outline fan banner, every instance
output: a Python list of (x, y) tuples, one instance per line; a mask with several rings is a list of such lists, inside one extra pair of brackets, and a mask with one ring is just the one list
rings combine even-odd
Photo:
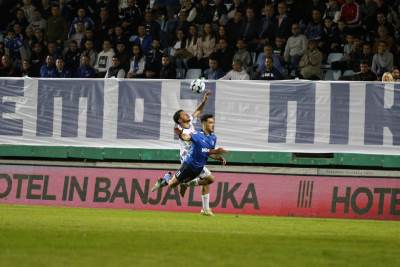
[[(400, 220), (400, 178), (394, 178), (307, 176), (294, 175), (260, 174), (223, 172), (213, 172), (217, 180), (210, 187), (210, 206), (218, 213), (290, 216)], [(9, 165), (0, 165), (0, 204), (46, 205), (97, 208), (118, 208), (140, 210), (184, 211), (197, 212), (201, 209), (201, 187), (189, 187), (184, 198), (180, 196), (178, 188), (170, 189), (165, 187), (153, 192), (149, 192), (151, 187), (167, 170), (65, 167)]]
[[(267, 151), (325, 153), (355, 153), (400, 155), (400, 84), (395, 83), (337, 82), (294, 80), (273, 82), (259, 81), (206, 81), (206, 89), (212, 92), (203, 112), (215, 114), (215, 132), (218, 138), (217, 145), (233, 151)], [(90, 79), (59, 79), (1, 78), (0, 83), (0, 144), (93, 147), (114, 147), (156, 149), (178, 149), (177, 141), (173, 131), (174, 123), (171, 116), (180, 108), (192, 113), (202, 99), (202, 95), (191, 91), (190, 86), (191, 80)], [(198, 121), (196, 127), (201, 127)]]

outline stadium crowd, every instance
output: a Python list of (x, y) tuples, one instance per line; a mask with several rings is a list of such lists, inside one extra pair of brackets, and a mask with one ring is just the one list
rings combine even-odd
[(207, 79), (250, 79), (273, 80), (300, 78), (315, 80), (323, 79), (372, 81), (382, 79), (383, 74), (389, 72), (393, 81), (400, 81), (399, 63), (400, 33), (400, 0), (289, 0), (283, 1), (263, 0), (68, 0), (25, 0), (21, 1), (3, 1), (2, 9), (10, 10), (9, 16), (2, 16), (0, 27), (0, 77), (34, 77), (63, 78), (76, 77), (80, 78), (107, 77), (130, 78), (191, 78), (203, 76)]

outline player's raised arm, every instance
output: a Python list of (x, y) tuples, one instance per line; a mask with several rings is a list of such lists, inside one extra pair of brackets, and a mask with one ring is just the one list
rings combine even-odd
[(206, 91), (204, 94), (202, 102), (198, 105), (192, 115), (194, 117), (199, 117), (202, 112), (203, 112), (205, 104), (207, 103), (208, 99), (208, 98), (211, 94), (211, 91)]
[(210, 157), (221, 162), (221, 164), (225, 166), (227, 163), (224, 157), (220, 154), (209, 154), (209, 158)]

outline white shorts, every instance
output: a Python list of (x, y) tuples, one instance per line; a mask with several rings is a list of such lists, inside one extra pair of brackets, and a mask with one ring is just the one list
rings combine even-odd
[(202, 171), (201, 172), (198, 177), (201, 179), (205, 179), (204, 178), (209, 176), (211, 175), (211, 171), (209, 170), (208, 169), (208, 168), (204, 166)]

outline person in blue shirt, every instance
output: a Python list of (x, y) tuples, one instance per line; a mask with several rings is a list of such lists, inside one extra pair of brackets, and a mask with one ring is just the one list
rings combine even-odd
[[(192, 145), (188, 155), (180, 167), (172, 177), (172, 173), (168, 173), (158, 180), (151, 190), (153, 192), (162, 187), (167, 186), (170, 188), (174, 188), (181, 183), (187, 183), (199, 176), (207, 162), (209, 156), (219, 161), (226, 166), (226, 162), (222, 154), (227, 152), (222, 148), (215, 149), (217, 138), (214, 132), (214, 117), (210, 114), (206, 114), (201, 117), (202, 130), (197, 131), (190, 135), (183, 134), (179, 137), (183, 140), (192, 142)], [(204, 185), (200, 183), (210, 184), (214, 181), (205, 179), (198, 182), (199, 185)]]
[(78, 78), (94, 78), (96, 77), (96, 73), (95, 69), (91, 66), (90, 65), (90, 60), (88, 56), (84, 54), (84, 55), (81, 56), (80, 62), (80, 66), (77, 70), (76, 74), (74, 75)]
[(54, 58), (50, 55), (49, 54), (46, 58), (46, 63), (41, 66), (40, 71), (40, 77), (45, 78), (56, 78), (57, 76), (57, 71), (54, 62)]
[(71, 78), (72, 76), (72, 74), (70, 70), (69, 70), (65, 67), (65, 63), (63, 58), (58, 58), (56, 61), (56, 74), (57, 78)]

